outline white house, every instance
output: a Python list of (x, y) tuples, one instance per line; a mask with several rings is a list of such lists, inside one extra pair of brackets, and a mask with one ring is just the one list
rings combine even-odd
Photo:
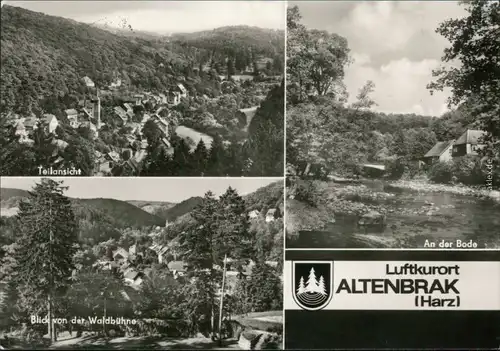
[(425, 163), (430, 164), (437, 162), (446, 162), (452, 160), (452, 155), (454, 140), (447, 141), (437, 142), (432, 149), (427, 152), (424, 156), (423, 159)]
[(120, 106), (116, 106), (115, 108), (114, 106), (114, 111), (116, 115), (120, 118), (123, 123), (125, 124), (128, 120), (127, 112), (121, 107)]
[(266, 217), (265, 221), (267, 222), (271, 222), (275, 220), (277, 217), (278, 211), (275, 209), (269, 209), (267, 213), (266, 212)]
[(126, 283), (133, 288), (136, 289), (141, 285), (143, 281), (142, 276), (143, 275), (132, 268), (129, 268), (129, 269), (123, 273), (125, 283)]
[(83, 80), (86, 86), (89, 87), (95, 87), (95, 85), (93, 81), (87, 76), (85, 76), (84, 78), (83, 76)]
[(158, 263), (163, 264), (161, 263), (165, 262), (166, 254), (168, 250), (168, 248), (167, 246), (163, 246), (156, 244), (153, 245), (148, 248), (152, 250), (157, 254), (158, 259)]
[(163, 136), (168, 136), (169, 134), (169, 125), (167, 121), (158, 115), (156, 113), (153, 117), (153, 120), (154, 122), (162, 133), (165, 135)]
[(136, 94), (135, 96), (134, 94), (135, 105), (138, 106), (143, 104), (144, 95), (142, 94)]
[(122, 83), (122, 80), (119, 78), (116, 79), (112, 82), (111, 83), (109, 87), (110, 89), (114, 89), (120, 87)]
[(137, 247), (134, 243), (134, 245), (130, 246), (128, 251), (130, 255), (136, 255), (137, 253)]
[(127, 251), (122, 248), (118, 248), (113, 254), (113, 259), (116, 261), (125, 262), (127, 259), (128, 261), (129, 254)]
[(485, 143), (483, 139), (486, 134), (486, 132), (479, 130), (472, 130), (468, 129), (459, 137), (453, 145), (453, 157), (458, 157), (466, 155), (478, 155), (480, 150), (485, 147)]
[(165, 94), (160, 93), (159, 96), (159, 100), (160, 102), (158, 103), (162, 104), (166, 104), (168, 102), (167, 97)]
[(172, 261), (167, 264), (167, 265), (169, 269), (172, 273), (175, 278), (184, 276), (186, 272), (186, 266), (185, 262), (181, 261)]
[(181, 99), (182, 98), (186, 98), (188, 95), (187, 89), (182, 85), (184, 84), (179, 84), (181, 83), (177, 84), (178, 91), (179, 91)]
[(259, 217), (260, 216), (260, 212), (258, 210), (254, 210), (250, 212), (249, 213), (248, 215), (249, 219), (255, 219)]
[(66, 111), (65, 109), (66, 116), (69, 121), (70, 126), (73, 128), (79, 128), (78, 113), (76, 109), (67, 109)]
[(24, 144), (31, 144), (35, 141), (29, 138), (29, 134), (25, 126), (21, 120), (17, 120), (14, 125), (15, 129), (15, 136), (18, 137), (18, 142)]
[(168, 104), (175, 106), (179, 104), (180, 102), (181, 96), (179, 92), (177, 91), (169, 91), (167, 94), (167, 98)]

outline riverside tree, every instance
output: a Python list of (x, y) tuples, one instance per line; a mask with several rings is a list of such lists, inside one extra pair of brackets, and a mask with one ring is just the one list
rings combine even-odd
[(450, 105), (457, 105), (465, 103), (473, 108), (473, 115), (477, 115), (476, 124), (488, 133), (487, 137), (488, 147), (486, 151), (499, 157), (500, 149), (500, 55), (500, 3), (496, 1), (489, 1), (475, 0), (473, 1), (462, 1), (468, 16), (458, 19), (450, 19), (442, 23), (436, 31), (448, 40), (452, 46), (445, 49), (442, 59), (444, 64), (459, 61), (460, 67), (444, 66), (432, 73), (437, 79), (428, 86), (431, 90), (442, 90), (450, 87), (453, 93), (449, 100)]
[(47, 313), (49, 320), (49, 334), (53, 342), (56, 338), (51, 321), (53, 316), (55, 298), (67, 287), (74, 267), (72, 259), (76, 251), (78, 225), (75, 219), (70, 200), (63, 194), (67, 187), (62, 186), (62, 181), (58, 182), (44, 177), (29, 194), (28, 200), (20, 203), (17, 218), (19, 222), (19, 234), (17, 242), (18, 246), (15, 255), (17, 263), (16, 272), (16, 279), (23, 303), (33, 314), (38, 314), (43, 311)]

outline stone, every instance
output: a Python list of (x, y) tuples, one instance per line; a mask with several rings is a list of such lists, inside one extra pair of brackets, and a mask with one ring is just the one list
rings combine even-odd
[(359, 225), (368, 226), (384, 226), (386, 223), (386, 216), (376, 211), (372, 210), (362, 215), (358, 222)]

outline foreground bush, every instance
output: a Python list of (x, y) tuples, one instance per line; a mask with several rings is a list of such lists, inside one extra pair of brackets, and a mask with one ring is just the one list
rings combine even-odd
[(432, 182), (448, 184), (452, 182), (453, 176), (453, 164), (450, 162), (437, 162), (431, 166), (428, 170), (428, 177)]
[(320, 193), (316, 184), (313, 180), (306, 180), (296, 179), (292, 184), (290, 191), (290, 195), (295, 199), (299, 201), (307, 204), (313, 207), (317, 206), (319, 202)]

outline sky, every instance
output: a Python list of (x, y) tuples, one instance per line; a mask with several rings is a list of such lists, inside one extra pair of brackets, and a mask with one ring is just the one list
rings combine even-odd
[(216, 28), (224, 26), (245, 25), (274, 29), (284, 29), (286, 20), (286, 3), (281, 1), (153, 1), (18, 1), (8, 0), (7, 4), (46, 14), (73, 19), (81, 22), (105, 24), (117, 27), (125, 20), (134, 30), (153, 32), (164, 34), (178, 32), (191, 32)]
[[(260, 188), (277, 181), (283, 182), (282, 178), (160, 178), (140, 178), (136, 177), (130, 178), (108, 178), (90, 177), (86, 178), (74, 177), (50, 177), (54, 180), (64, 180), (64, 186), (70, 187), (65, 194), (73, 198), (109, 198), (121, 200), (163, 201), (177, 203), (195, 196), (203, 196), (210, 189), (217, 197), (224, 193), (229, 186), (237, 190), (240, 195), (249, 194)], [(41, 177), (1, 177), (1, 188), (12, 188), (26, 190), (31, 190), (34, 184), (40, 182)]]
[(354, 61), (346, 70), (345, 82), (352, 102), (365, 82), (371, 79), (375, 84), (375, 90), (372, 97), (378, 105), (375, 110), (391, 113), (413, 113), (438, 116), (446, 111), (446, 102), (449, 92), (430, 94), (425, 86), (432, 81), (431, 70), (438, 67), (444, 50), (448, 45), (448, 41), (434, 31), (446, 19), (463, 17), (465, 12), (457, 2), (447, 1), (370, 1), (289, 1), (288, 6), (298, 5), (302, 18), (302, 22), (307, 28), (324, 30), (341, 35), (347, 39)]

